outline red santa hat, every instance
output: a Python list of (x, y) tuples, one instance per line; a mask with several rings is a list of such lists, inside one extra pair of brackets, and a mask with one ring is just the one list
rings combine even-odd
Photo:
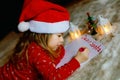
[(32, 31), (30, 32), (43, 33), (61, 33), (67, 31), (69, 27), (69, 14), (67, 10), (63, 7), (56, 4), (54, 4), (50, 2), (43, 0), (26, 0), (24, 3), (23, 7), (22, 12), (19, 19), (18, 29), (20, 32), (24, 32), (28, 30)]

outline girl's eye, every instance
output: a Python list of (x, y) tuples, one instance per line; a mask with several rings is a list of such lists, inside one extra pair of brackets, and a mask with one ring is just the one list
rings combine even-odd
[(58, 37), (62, 37), (62, 34), (58, 34)]

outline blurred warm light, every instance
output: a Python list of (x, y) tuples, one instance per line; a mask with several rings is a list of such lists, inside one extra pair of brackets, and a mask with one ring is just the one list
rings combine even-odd
[(98, 34), (100, 34), (104, 35), (108, 34), (112, 32), (112, 26), (108, 20), (107, 18), (103, 18), (103, 17), (99, 15), (98, 18), (98, 22), (96, 30)]
[(108, 34), (112, 32), (112, 27), (110, 23), (109, 22), (104, 25), (99, 26), (97, 27), (97, 31), (98, 33), (103, 35), (104, 34)]
[(68, 32), (70, 33), (70, 36), (73, 41), (74, 40), (80, 37), (81, 35), (81, 33), (79, 29), (76, 30)]

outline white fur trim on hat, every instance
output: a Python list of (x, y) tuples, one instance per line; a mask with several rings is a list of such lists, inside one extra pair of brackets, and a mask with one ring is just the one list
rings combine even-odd
[(54, 23), (43, 22), (31, 20), (29, 23), (30, 25), (30, 30), (31, 32), (42, 33), (62, 33), (68, 30), (69, 28), (69, 21), (65, 20), (67, 21), (54, 22)]
[(29, 22), (23, 22), (25, 21), (21, 22), (18, 24), (18, 29), (20, 32), (24, 32), (28, 30), (30, 27)]

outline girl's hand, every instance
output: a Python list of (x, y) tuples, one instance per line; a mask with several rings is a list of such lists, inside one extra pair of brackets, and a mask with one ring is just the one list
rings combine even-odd
[(89, 49), (85, 47), (81, 47), (81, 49), (80, 47), (75, 57), (75, 58), (79, 63), (86, 62), (84, 61), (88, 60), (89, 54)]

